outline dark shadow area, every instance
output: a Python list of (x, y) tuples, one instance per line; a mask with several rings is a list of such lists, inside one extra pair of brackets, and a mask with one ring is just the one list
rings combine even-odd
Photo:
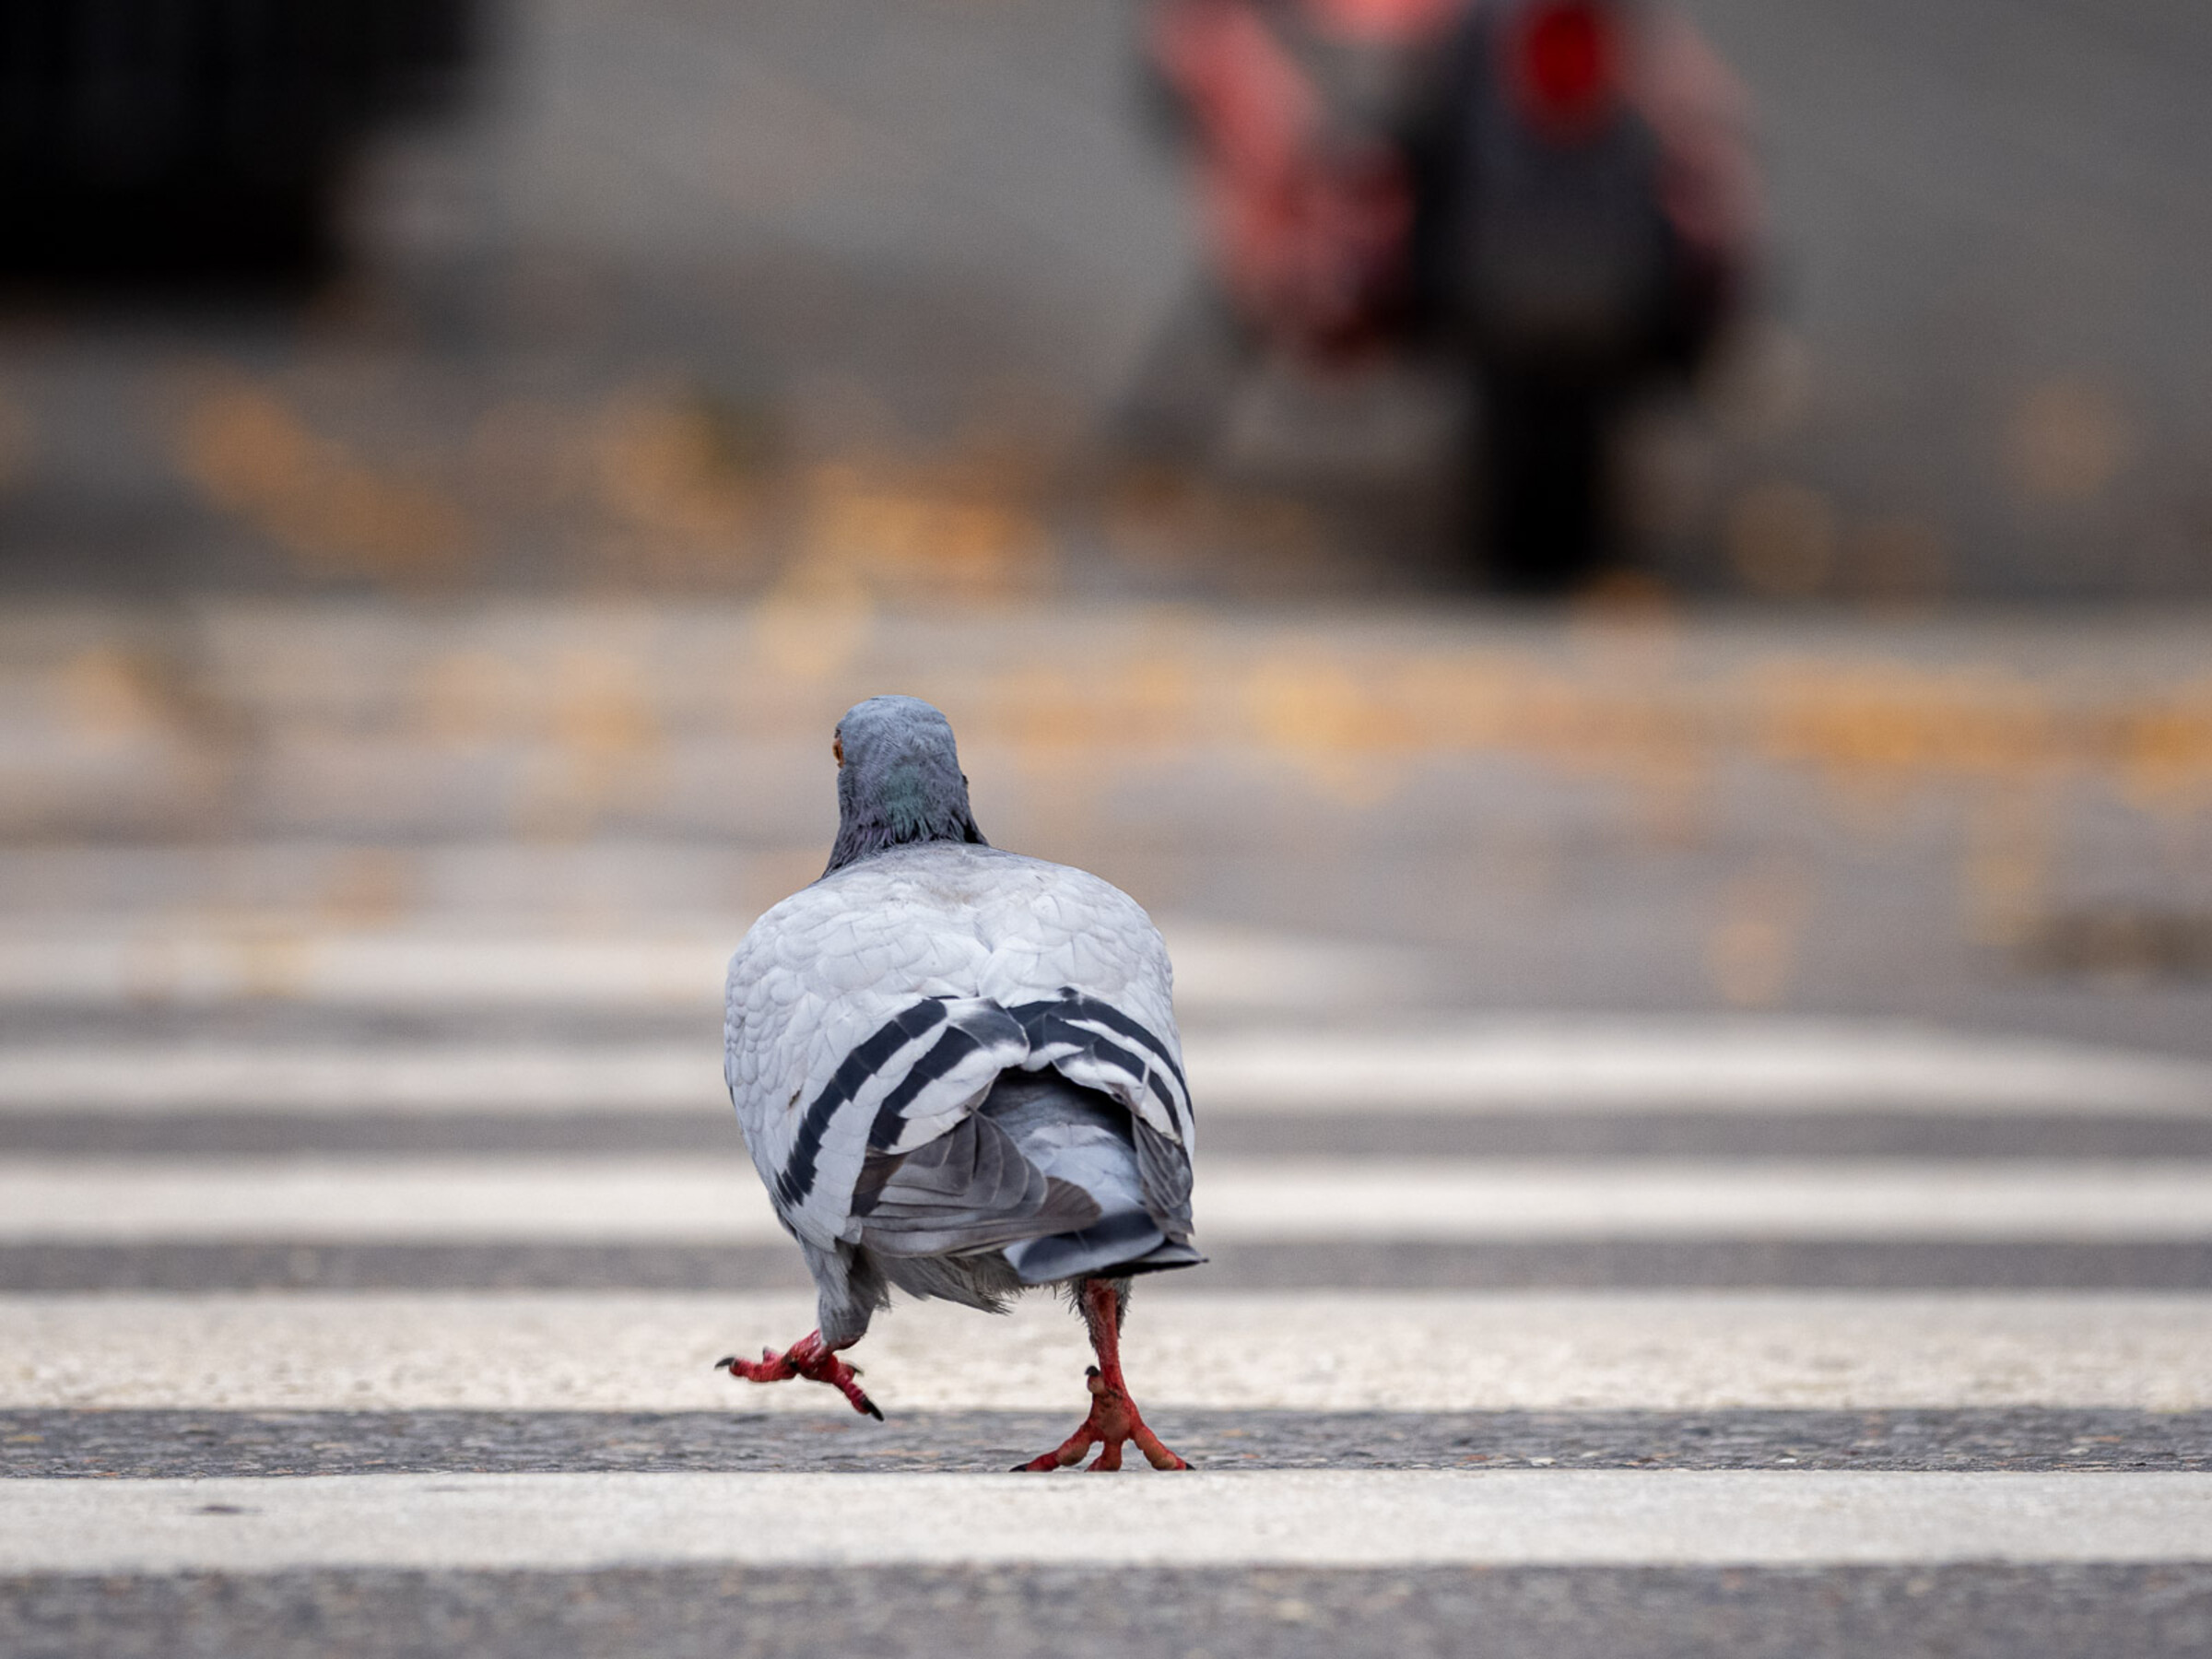
[(312, 6), (267, 6), (250, 0), (20, 0), (0, 16), (0, 212), (10, 231), (0, 242), (0, 300), (39, 302), (297, 297), (333, 274), (340, 262), (337, 215), (361, 146), (393, 123), (450, 111), (465, 96), (484, 26), (476, 0), (319, 0)]

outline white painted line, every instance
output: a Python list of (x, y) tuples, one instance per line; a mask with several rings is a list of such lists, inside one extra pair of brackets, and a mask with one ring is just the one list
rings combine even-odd
[[(86, 1241), (260, 1240), (306, 1243), (336, 1241), (699, 1241), (727, 1243), (786, 1240), (754, 1170), (737, 1159), (641, 1161), (520, 1159), (246, 1159), (126, 1162), (10, 1159), (0, 1163), (0, 1240)], [(733, 1150), (742, 1150), (742, 1137), (732, 1124)]]
[[(1218, 1294), (1166, 1284), (1139, 1286), (1124, 1344), (1132, 1386), (1147, 1406), (1313, 1410), (1649, 1409), (2112, 1406), (2156, 1410), (2212, 1410), (2212, 1297), (2189, 1295), (1757, 1293), (1552, 1294), (1361, 1292)], [(790, 1292), (722, 1295), (415, 1293), (18, 1296), (0, 1299), (0, 1408), (724, 1410), (848, 1414), (843, 1402), (820, 1386), (739, 1384), (708, 1368), (721, 1355), (786, 1345), (816, 1324), (812, 1296)], [(880, 1317), (853, 1356), (886, 1412), (982, 1408), (1080, 1412), (1087, 1348), (1080, 1325), (1055, 1299), (1037, 1295), (999, 1319), (940, 1302), (900, 1304)]]
[[(1201, 1115), (1289, 1112), (1329, 1114), (1376, 1109), (1474, 1114), (1572, 1110), (1628, 1113), (1681, 1110), (1776, 1113), (1830, 1111), (2212, 1114), (2212, 1064), (2169, 1056), (1872, 1025), (1689, 1019), (1632, 1023), (1535, 1019), (1391, 1031), (1271, 1028), (1190, 1031), (1184, 1044)], [(726, 1110), (718, 1043), (705, 1036), (697, 1043), (594, 1045), (234, 1044), (215, 1042), (16, 1045), (0, 1052), (0, 1110), (502, 1112)]]
[(1672, 1471), (1335, 1471), (1131, 1474), (1120, 1479), (924, 1474), (677, 1474), (386, 1475), (261, 1478), (13, 1481), (0, 1508), (0, 1571), (11, 1573), (257, 1572), (324, 1568), (564, 1570), (692, 1562), (830, 1567), (901, 1564), (1380, 1567), (1426, 1564), (1756, 1566), (1957, 1562), (2177, 1562), (2212, 1559), (2212, 1475), (2123, 1473)]
[(1341, 1112), (1348, 1105), (1430, 1111), (1908, 1111), (2212, 1113), (2212, 1064), (2009, 1037), (1983, 1037), (1895, 1026), (1783, 1020), (1601, 1021), (1559, 1019), (1396, 1031), (1258, 1030), (1194, 1038), (1188, 1045), (1191, 1080), (1201, 1111)]
[(2171, 1241), (2212, 1239), (2212, 1164), (2194, 1162), (1827, 1160), (1452, 1160), (1238, 1159), (1201, 1165), (1195, 1194), (1199, 1239), (1227, 1243), (1278, 1240), (1482, 1241), (1583, 1238), (1660, 1239)]
[(67, 1111), (81, 1112), (228, 1112), (307, 1115), (458, 1112), (531, 1114), (609, 1111), (730, 1112), (718, 1043), (710, 1038), (696, 1043), (581, 1045), (236, 1044), (204, 1042), (51, 1046), (19, 1045), (0, 1051), (0, 1112)]
[[(204, 1006), (244, 1000), (272, 1000), (318, 1006), (407, 1006), (576, 1005), (634, 1009), (719, 1009), (726, 964), (751, 919), (733, 916), (673, 929), (594, 936), (500, 929), (497, 919), (442, 928), (416, 925), (372, 932), (344, 931), (307, 915), (192, 925), (153, 918), (133, 926), (104, 918), (73, 918), (69, 928), (0, 932), (0, 1003)], [(1333, 1008), (1418, 1002), (1423, 983), (1420, 956), (1409, 950), (1171, 921), (1166, 926), (1184, 1007), (1228, 1010)]]
[[(1476, 1241), (1578, 1239), (2019, 1240), (2094, 1242), (2212, 1240), (2212, 1164), (2199, 1162), (1622, 1161), (1390, 1161), (1202, 1159), (1195, 1196), (1199, 1242), (1214, 1246), (1291, 1241)], [(676, 1160), (533, 1159), (10, 1159), (0, 1162), (0, 1241), (771, 1241), (785, 1239), (751, 1166), (737, 1157)]]
[(349, 935), (278, 928), (222, 931), (151, 930), (128, 936), (12, 935), (0, 938), (0, 1001), (29, 1005), (74, 1004), (201, 1006), (241, 1000), (267, 999), (318, 1005), (397, 1006), (572, 1004), (684, 1007), (713, 1006), (734, 939), (629, 937), (618, 939), (469, 937), (433, 934)]

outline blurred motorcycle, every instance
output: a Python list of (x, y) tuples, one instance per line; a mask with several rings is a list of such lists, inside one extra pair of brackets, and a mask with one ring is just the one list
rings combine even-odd
[[(1387, 355), (1440, 354), (1474, 381), (1482, 410), (1473, 466), (1480, 506), (1469, 518), (1501, 586), (1558, 591), (1585, 576), (1612, 547), (1613, 454), (1621, 411), (1640, 391), (1695, 371), (1741, 301), (1753, 245), (1754, 185), (1737, 85), (1683, 18), (1641, 0), (1152, 0), (1140, 40), (1152, 87), (1191, 158), (1206, 225), (1209, 323), (1237, 351), (1278, 353), (1338, 369)], [(1161, 369), (1189, 378), (1194, 336), (1169, 340)]]

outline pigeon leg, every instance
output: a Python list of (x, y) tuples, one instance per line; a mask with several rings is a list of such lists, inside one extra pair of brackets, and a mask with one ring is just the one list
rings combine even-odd
[(883, 1421), (883, 1415), (858, 1384), (856, 1370), (837, 1357), (836, 1352), (825, 1345), (818, 1330), (800, 1339), (782, 1354), (766, 1347), (758, 1362), (727, 1356), (715, 1363), (715, 1370), (728, 1370), (734, 1377), (756, 1382), (771, 1382), (799, 1377), (837, 1387), (857, 1412)]
[(1091, 1278), (1082, 1281), (1081, 1305), (1099, 1364), (1087, 1369), (1088, 1387), (1093, 1401), (1086, 1421), (1058, 1448), (1016, 1467), (1016, 1471), (1048, 1471), (1076, 1465), (1094, 1443), (1100, 1449), (1088, 1472), (1121, 1469), (1124, 1444), (1132, 1441), (1156, 1470), (1187, 1469), (1187, 1463), (1163, 1444), (1143, 1420), (1127, 1390), (1120, 1366), (1118, 1345), (1121, 1300), (1116, 1286), (1110, 1280)]

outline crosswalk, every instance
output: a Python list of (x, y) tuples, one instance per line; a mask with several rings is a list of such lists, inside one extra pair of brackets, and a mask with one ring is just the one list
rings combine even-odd
[[(974, 1651), (1458, 1652), (1455, 1618), (1487, 1618), (1504, 1653), (1636, 1651), (2059, 1653), (2075, 1629), (2125, 1653), (2184, 1652), (2212, 1610), (2212, 1069), (2160, 1055), (1846, 1021), (1470, 1019), (1392, 1007), (1318, 1025), (1294, 1007), (1196, 1008), (1187, 1045), (1203, 1130), (1197, 1210), (1210, 1266), (1140, 1286), (1126, 1336), (1132, 1384), (1192, 1477), (1044, 1480), (994, 1473), (1060, 1438), (1080, 1407), (1081, 1327), (1048, 1298), (996, 1320), (937, 1303), (899, 1306), (858, 1353), (888, 1423), (867, 1423), (817, 1389), (735, 1390), (710, 1361), (806, 1329), (812, 1300), (720, 1100), (714, 1039), (649, 1021), (525, 1037), (384, 1028), (336, 989), (282, 1005), (266, 1036), (165, 1028), (96, 995), (0, 1051), (0, 1651), (121, 1652), (156, 1628), (232, 1652), (280, 1652), (303, 1629), (342, 1652), (488, 1651), (707, 1652), (719, 1605), (755, 1647), (850, 1645), (959, 1602)], [(1190, 1605), (1246, 1609), (1177, 1646), (1124, 1605), (1133, 1571)]]
[[(1526, 1656), (2200, 1655), (2212, 1649), (2212, 1081), (2199, 982), (2212, 735), (2200, 617), (1941, 618), (1878, 627), (1824, 617), (1236, 610), (1096, 600), (1022, 609), (891, 605), (808, 559), (760, 606), (557, 597), (17, 603), (0, 615), (0, 1655), (64, 1656), (1040, 1654)], [(855, 696), (898, 688), (951, 712), (994, 841), (1094, 868), (1152, 906), (1169, 935), (1200, 1121), (1199, 1269), (1137, 1288), (1124, 1351), (1147, 1416), (1194, 1472), (1018, 1480), (1004, 1471), (1064, 1437), (1083, 1406), (1079, 1327), (1044, 1297), (999, 1320), (931, 1303), (895, 1308), (858, 1352), (881, 1424), (810, 1387), (739, 1388), (710, 1362), (808, 1328), (806, 1275), (765, 1213), (717, 1077), (720, 967), (748, 917), (818, 873), (834, 818), (826, 737)]]

